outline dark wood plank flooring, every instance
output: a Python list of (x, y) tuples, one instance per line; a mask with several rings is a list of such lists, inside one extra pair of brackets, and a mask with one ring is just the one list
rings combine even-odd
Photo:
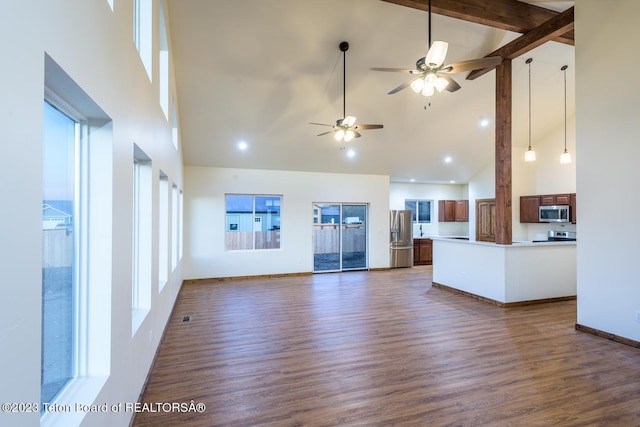
[[(575, 330), (576, 301), (568, 301), (504, 309), (463, 295), (431, 287), (431, 266), (406, 269), (202, 283), (183, 286), (141, 402), (202, 403), (207, 407), (204, 413), (169, 411), (137, 413), (133, 426), (414, 426), (640, 426), (640, 350)], [(187, 315), (193, 316), (190, 322), (181, 321)]]

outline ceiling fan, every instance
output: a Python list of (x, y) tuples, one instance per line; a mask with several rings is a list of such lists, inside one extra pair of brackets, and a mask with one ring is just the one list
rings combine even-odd
[(356, 124), (356, 117), (352, 116), (346, 116), (346, 51), (348, 50), (349, 46), (348, 42), (344, 41), (339, 44), (339, 47), (343, 54), (343, 118), (337, 120), (335, 125), (310, 122), (310, 124), (325, 126), (329, 126), (333, 128), (332, 130), (318, 134), (317, 136), (322, 136), (327, 134), (334, 133), (334, 138), (338, 141), (348, 142), (355, 138), (361, 137), (359, 131), (363, 130), (384, 128), (382, 124)]
[(369, 69), (377, 71), (408, 73), (414, 75), (412, 79), (391, 90), (388, 94), (394, 94), (410, 86), (415, 93), (421, 93), (425, 96), (432, 96), (436, 91), (441, 92), (445, 89), (450, 92), (454, 92), (462, 87), (448, 74), (457, 73), (490, 67), (494, 67), (500, 64), (503, 59), (499, 56), (488, 57), (443, 65), (448, 47), (448, 42), (440, 41), (431, 42), (431, 0), (428, 0), (428, 44), (429, 48), (426, 56), (417, 60), (415, 69), (374, 67)]

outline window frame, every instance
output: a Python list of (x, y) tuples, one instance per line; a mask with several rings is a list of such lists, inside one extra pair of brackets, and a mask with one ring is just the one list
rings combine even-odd
[[(45, 80), (43, 101), (49, 103), (79, 124), (79, 138), (74, 167), (77, 171), (75, 183), (77, 198), (74, 226), (76, 230), (77, 282), (75, 296), (75, 376), (68, 381), (50, 401), (41, 403), (73, 406), (80, 395), (89, 401), (94, 400), (102, 390), (110, 374), (111, 364), (111, 308), (112, 274), (113, 148), (113, 124), (111, 119), (73, 80), (51, 57), (45, 54)], [(80, 425), (85, 414), (81, 412), (59, 412), (43, 410), (40, 414), (40, 425), (45, 427), (57, 425)], [(91, 197), (92, 194), (106, 194), (106, 197)]]
[[(283, 200), (283, 195), (279, 194), (257, 194), (235, 193), (226, 193), (224, 206), (225, 214), (224, 226), (225, 240), (225, 250), (230, 252), (245, 251), (278, 250), (282, 249), (281, 228), (281, 224)], [(228, 196), (234, 196), (251, 197), (252, 201), (252, 212), (243, 212), (247, 215), (250, 215), (251, 230), (244, 230), (239, 226), (240, 220), (235, 224), (229, 222), (230, 215), (236, 216), (240, 219), (241, 213), (228, 210)], [(266, 230), (262, 230), (262, 216), (257, 215), (256, 206), (256, 199), (261, 197), (268, 198), (277, 198), (278, 204), (277, 214), (278, 220), (277, 230), (273, 225), (273, 228)], [(257, 235), (255, 225), (256, 222), (261, 222), (260, 231), (269, 231), (274, 232), (277, 240), (277, 246), (273, 247), (256, 247)], [(230, 243), (233, 239), (229, 239), (228, 233), (235, 233), (238, 232), (251, 232), (251, 247), (230, 247)], [(266, 240), (271, 241), (271, 233)], [(235, 229), (231, 226), (235, 225)]]
[[(433, 223), (433, 213), (434, 199), (405, 199), (405, 210), (412, 210), (412, 223), (417, 224), (429, 224)], [(420, 204), (429, 203), (429, 221), (420, 221), (421, 214)], [(408, 207), (407, 208), (407, 204), (413, 202), (415, 205), (415, 209)]]

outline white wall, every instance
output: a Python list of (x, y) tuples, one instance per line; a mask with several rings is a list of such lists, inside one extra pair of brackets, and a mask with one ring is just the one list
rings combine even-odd
[[(313, 250), (312, 241), (313, 219), (312, 202), (369, 203), (368, 237), (369, 268), (389, 268), (389, 176), (373, 175), (331, 174), (260, 170), (195, 167), (186, 167), (185, 172), (185, 244), (184, 275), (186, 279), (211, 278), (307, 272), (313, 271)], [(282, 195), (281, 228), (281, 249), (257, 251), (226, 251), (224, 247), (225, 219), (225, 193)]]
[[(41, 244), (42, 154), (42, 118), (45, 72), (45, 52), (113, 119), (113, 180), (113, 210), (107, 217), (112, 217), (111, 284), (111, 310), (110, 317), (111, 347), (106, 354), (110, 374), (95, 402), (136, 402), (181, 282), (180, 264), (161, 293), (157, 292), (157, 200), (154, 200), (153, 289), (151, 311), (137, 334), (132, 337), (131, 316), (132, 163), (134, 142), (152, 158), (155, 178), (160, 168), (182, 188), (181, 157), (171, 143), (171, 130), (159, 106), (156, 71), (150, 83), (132, 41), (132, 1), (119, 1), (112, 12), (106, 0), (77, 0), (55, 1), (36, 0), (27, 2), (0, 2), (0, 37), (4, 59), (0, 70), (1, 116), (0, 196), (10, 208), (2, 209), (0, 268), (2, 272), (0, 307), (0, 379), (0, 402), (40, 402), (40, 384), (42, 264)], [(85, 416), (82, 425), (99, 426), (127, 425), (132, 414), (121, 412)], [(25, 426), (40, 425), (39, 413), (11, 414), (0, 412), (0, 425)], [(82, 394), (77, 397), (80, 403), (93, 404), (93, 400)], [(58, 425), (70, 426), (74, 423), (61, 420)], [(154, 181), (154, 199), (158, 184)]]
[[(638, 194), (640, 146), (638, 139), (640, 128), (638, 113), (640, 109), (640, 88), (637, 77), (638, 60), (637, 42), (640, 38), (640, 27), (637, 22), (640, 11), (640, 3), (636, 0), (619, 0), (615, 2), (604, 2), (596, 0), (581, 0), (575, 4), (576, 62), (576, 91), (577, 177), (579, 242), (577, 255), (578, 271), (578, 323), (640, 342), (640, 324), (636, 319), (636, 312), (640, 310), (640, 263), (637, 243), (640, 239), (640, 222), (637, 214), (640, 210), (640, 198)], [(602, 220), (603, 206), (621, 206), (624, 224), (609, 224)], [(609, 75), (622, 84), (602, 85), (602, 76)], [(616, 64), (615, 73), (611, 75), (611, 64)]]
[[(463, 200), (468, 199), (468, 186), (457, 184), (431, 184), (409, 183), (391, 183), (389, 197), (390, 209), (404, 209), (405, 203), (405, 199), (422, 200), (433, 200), (432, 213), (432, 224), (422, 224), (423, 237), (446, 235), (468, 235), (469, 229), (469, 223), (447, 222), (438, 222), (438, 200)], [(413, 231), (414, 238), (420, 236), (419, 225), (414, 224)], [(470, 216), (471, 214), (471, 204), (470, 206)]]

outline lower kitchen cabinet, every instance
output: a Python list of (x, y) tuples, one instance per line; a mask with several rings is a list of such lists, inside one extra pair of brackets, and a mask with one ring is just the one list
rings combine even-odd
[(414, 265), (432, 265), (432, 240), (424, 238), (414, 239)]

